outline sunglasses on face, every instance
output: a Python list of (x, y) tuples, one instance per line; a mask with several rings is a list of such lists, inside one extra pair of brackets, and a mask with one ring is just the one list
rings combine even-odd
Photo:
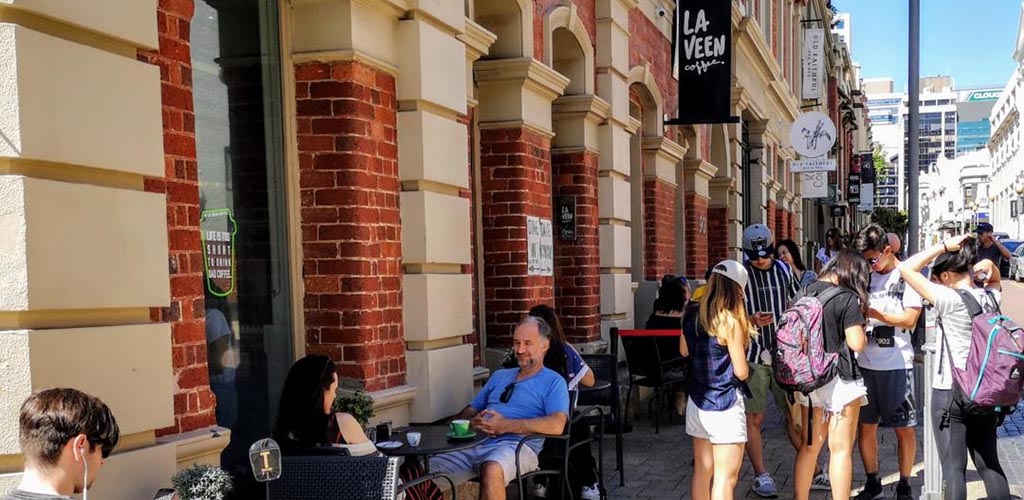
[(499, 401), (504, 404), (508, 403), (513, 395), (516, 384), (517, 383), (513, 382), (507, 385), (504, 389), (502, 393), (499, 398)]

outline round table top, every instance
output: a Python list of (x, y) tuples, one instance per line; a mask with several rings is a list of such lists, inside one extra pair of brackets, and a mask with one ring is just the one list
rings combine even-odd
[[(447, 425), (428, 425), (412, 427), (392, 433), (389, 440), (400, 442), (404, 445), (398, 448), (388, 449), (378, 448), (383, 453), (390, 456), (416, 456), (433, 455), (475, 447), (485, 440), (488, 436), (477, 430), (475, 438), (454, 440), (445, 436), (451, 431)], [(415, 447), (409, 445), (406, 435), (409, 432), (419, 432), (421, 436), (420, 444)]]
[(595, 379), (595, 382), (593, 386), (587, 387), (580, 385), (576, 388), (582, 393), (603, 390), (607, 389), (611, 387), (611, 382), (607, 380), (601, 379)]

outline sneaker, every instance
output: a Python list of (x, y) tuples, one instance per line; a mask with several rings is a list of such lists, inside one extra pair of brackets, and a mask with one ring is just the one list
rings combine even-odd
[(755, 478), (752, 489), (755, 494), (762, 498), (776, 498), (778, 495), (776, 486), (773, 479), (769, 473), (763, 473)]
[(600, 500), (601, 498), (599, 488), (596, 482), (593, 486), (583, 486), (580, 498), (583, 500)]
[(880, 481), (870, 482), (869, 480), (865, 485), (862, 491), (854, 497), (854, 500), (875, 500), (884, 497), (884, 492)]
[(824, 491), (830, 491), (831, 489), (830, 480), (827, 471), (822, 470), (813, 477), (812, 481), (811, 490)]
[(538, 498), (543, 499), (547, 497), (546, 492), (547, 494), (547, 487), (543, 484), (534, 484), (531, 494), (533, 498)]
[(902, 482), (897, 485), (896, 492), (896, 496), (897, 500), (913, 500), (912, 491), (910, 485)]

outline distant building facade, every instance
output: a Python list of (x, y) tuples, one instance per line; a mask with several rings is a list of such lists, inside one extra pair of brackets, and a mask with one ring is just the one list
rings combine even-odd
[(957, 91), (957, 126), (956, 155), (987, 148), (991, 134), (990, 114), (1001, 93), (1001, 88), (986, 87), (975, 89), (965, 89)]

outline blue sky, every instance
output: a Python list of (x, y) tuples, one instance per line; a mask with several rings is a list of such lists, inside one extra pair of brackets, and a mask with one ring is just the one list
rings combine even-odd
[[(1012, 58), (1021, 6), (1020, 0), (921, 0), (921, 76), (952, 75), (958, 88), (991, 85), (1001, 88), (1007, 81), (1015, 65)], [(851, 12), (853, 59), (862, 65), (862, 77), (893, 77), (897, 91), (905, 91), (907, 70), (908, 0), (834, 0), (834, 4), (840, 12)]]

